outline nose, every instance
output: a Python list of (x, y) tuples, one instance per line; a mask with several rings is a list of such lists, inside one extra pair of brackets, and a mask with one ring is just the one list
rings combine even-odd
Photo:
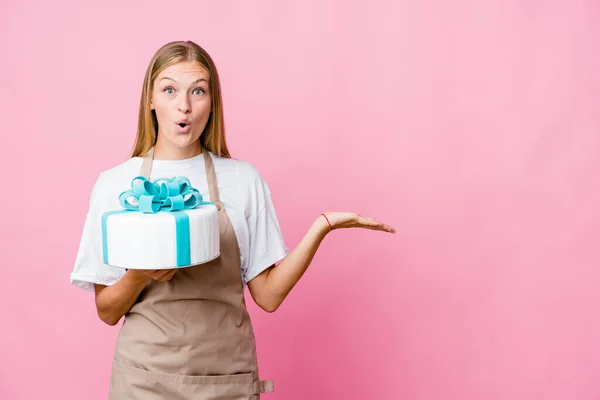
[(191, 112), (191, 104), (188, 96), (184, 93), (183, 92), (178, 100), (177, 106), (179, 111), (185, 114), (187, 114)]

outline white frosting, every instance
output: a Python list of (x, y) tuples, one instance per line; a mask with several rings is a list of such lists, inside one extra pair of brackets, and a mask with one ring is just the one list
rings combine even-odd
[[(175, 217), (169, 212), (159, 212), (155, 214), (146, 214), (139, 212), (128, 212), (108, 216), (106, 223), (107, 251), (108, 265), (129, 269), (164, 269), (177, 268), (176, 251), (176, 230)], [(218, 257), (220, 253), (219, 228), (218, 212), (215, 205), (203, 205), (195, 209), (182, 211), (189, 216), (190, 236), (190, 253), (191, 265), (196, 265), (208, 262)]]

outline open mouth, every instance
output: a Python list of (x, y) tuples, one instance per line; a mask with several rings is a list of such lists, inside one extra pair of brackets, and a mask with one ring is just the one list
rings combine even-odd
[(188, 131), (190, 127), (190, 123), (186, 120), (181, 120), (176, 122), (176, 126), (177, 124), (181, 130), (181, 131), (186, 132)]

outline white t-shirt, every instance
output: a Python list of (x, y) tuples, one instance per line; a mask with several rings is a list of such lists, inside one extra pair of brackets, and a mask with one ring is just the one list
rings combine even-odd
[[(241, 275), (244, 283), (247, 283), (267, 268), (287, 256), (289, 252), (285, 244), (273, 204), (269, 187), (258, 171), (247, 162), (217, 156), (210, 152), (215, 168), (220, 198), (230, 219), (237, 236), (241, 260)], [(119, 194), (130, 187), (132, 178), (139, 175), (143, 158), (135, 157), (101, 173), (98, 178), (91, 193), (90, 202), (73, 271), (70, 276), (70, 280), (73, 285), (94, 292), (94, 284), (112, 285), (124, 275), (125, 269), (109, 266), (103, 263), (102, 250), (101, 215), (105, 211), (121, 208), (118, 198)], [(198, 189), (205, 200), (211, 201), (208, 188), (204, 158), (203, 154), (184, 160), (154, 160), (150, 179), (180, 176), (188, 177), (193, 187)]]

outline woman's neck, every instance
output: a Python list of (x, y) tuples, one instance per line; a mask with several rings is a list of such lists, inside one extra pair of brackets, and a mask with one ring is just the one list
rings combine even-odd
[(164, 143), (158, 138), (154, 150), (154, 160), (181, 160), (191, 158), (201, 154), (202, 150), (199, 140), (187, 146), (183, 147), (179, 147), (169, 144)]

